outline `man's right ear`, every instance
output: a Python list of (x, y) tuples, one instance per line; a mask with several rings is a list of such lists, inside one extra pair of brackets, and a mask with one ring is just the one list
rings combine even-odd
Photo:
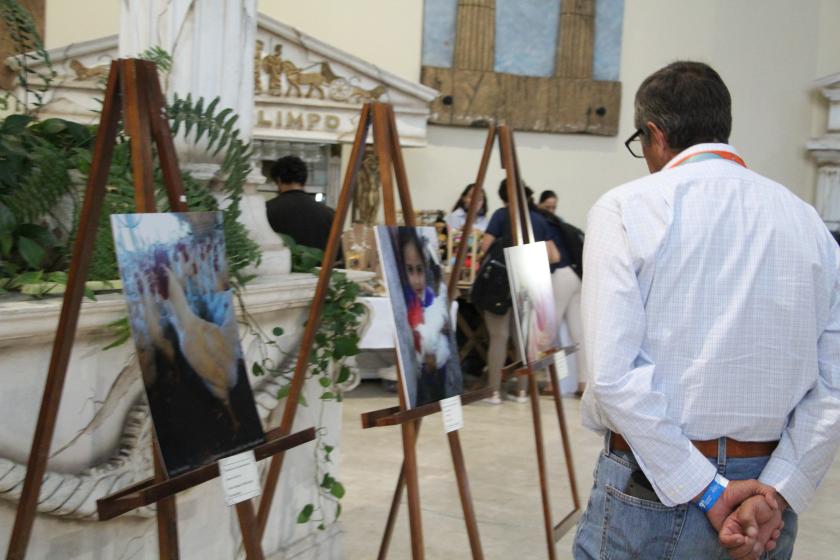
[(645, 126), (645, 131), (643, 141), (660, 151), (665, 151), (669, 150), (668, 140), (664, 132), (652, 121), (648, 121)]

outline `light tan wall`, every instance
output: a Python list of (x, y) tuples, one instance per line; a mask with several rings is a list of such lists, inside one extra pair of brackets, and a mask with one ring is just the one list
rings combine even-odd
[(120, 0), (46, 0), (46, 35), (44, 39), (45, 46), (49, 49), (66, 45), (71, 43), (89, 40), (118, 33), (119, 29)]
[[(752, 168), (789, 186), (798, 195), (811, 202), (814, 188), (814, 167), (804, 150), (806, 140), (824, 129), (824, 103), (809, 90), (812, 80), (840, 69), (840, 40), (834, 26), (840, 19), (840, 2), (833, 0), (794, 2), (787, 0), (707, 0), (701, 1), (626, 0), (621, 73), (623, 96), (619, 136), (614, 138), (523, 133), (516, 136), (524, 179), (536, 189), (551, 188), (561, 193), (560, 214), (582, 226), (587, 210), (598, 197), (612, 187), (646, 173), (644, 163), (630, 157), (622, 143), (632, 131), (632, 101), (636, 88), (647, 75), (675, 59), (690, 58), (708, 62), (720, 72), (733, 95), (733, 141)], [(259, 10), (405, 78), (419, 80), (423, 0), (261, 0)], [(481, 130), (430, 126), (428, 148), (407, 150), (406, 159), (416, 208), (442, 208), (451, 206), (464, 184), (473, 180), (485, 136)], [(115, 0), (47, 0), (47, 46), (55, 46), (117, 32), (119, 24), (119, 3)], [(487, 182), (492, 207), (497, 207), (496, 186), (502, 174), (495, 156)]]
[[(646, 173), (645, 164), (630, 157), (622, 143), (632, 131), (632, 101), (636, 88), (647, 75), (675, 59), (688, 58), (706, 61), (720, 72), (733, 95), (733, 141), (752, 168), (783, 183), (807, 201), (813, 200), (814, 168), (803, 146), (825, 121), (823, 102), (809, 91), (812, 79), (840, 69), (840, 43), (832, 22), (840, 21), (840, 4), (831, 0), (792, 3), (787, 0), (707, 0), (699, 3), (669, 0), (626, 0), (622, 58), (623, 96), (620, 135), (614, 138), (520, 133), (517, 138), (523, 177), (537, 190), (550, 187), (561, 194), (560, 214), (582, 226), (589, 207), (607, 189)], [(342, 0), (281, 0), (261, 3), (260, 10), (409, 79), (418, 79), (421, 53), (422, 0), (369, 0), (349, 3)], [(416, 208), (436, 208), (450, 206), (463, 186), (473, 180), (485, 134), (478, 130), (430, 126), (428, 148), (407, 151), (406, 158)], [(502, 174), (497, 157), (493, 159), (487, 183), (488, 190), (495, 191)], [(382, 32), (360, 31), (355, 26), (382, 21)], [(491, 207), (499, 205), (495, 192), (491, 193)]]

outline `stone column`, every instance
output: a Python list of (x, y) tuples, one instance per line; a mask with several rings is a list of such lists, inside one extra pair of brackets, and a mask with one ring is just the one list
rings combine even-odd
[(494, 67), (495, 15), (495, 0), (459, 0), (458, 5), (456, 29), (456, 42), (454, 54), (454, 68), (462, 70), (473, 70), (492, 71)]
[(592, 70), (594, 35), (595, 0), (562, 0), (561, 7), (557, 48), (555, 60), (555, 77), (592, 79)]
[(836, 74), (817, 81), (816, 85), (821, 88), (822, 95), (829, 101), (829, 111), (826, 135), (808, 142), (807, 147), (818, 164), (818, 174), (815, 198), (815, 207), (825, 221), (840, 222), (840, 74)]
[[(173, 56), (172, 70), (162, 79), (168, 99), (175, 94), (184, 97), (189, 93), (195, 98), (202, 97), (208, 102), (218, 96), (220, 100), (217, 109), (232, 108), (239, 117), (237, 123), (242, 141), (249, 142), (251, 138), (254, 103), (254, 85), (253, 72), (257, 17), (256, 0), (122, 0), (121, 22), (119, 43), (120, 57), (136, 56), (152, 46), (160, 47)], [(258, 169), (254, 169), (244, 190), (242, 202), (242, 220), (262, 249), (263, 261), (258, 271), (261, 275), (284, 274), (290, 271), (290, 255), (279, 237), (270, 229), (265, 213), (265, 200), (255, 189), (265, 181)], [(181, 166), (200, 179), (214, 178), (220, 166), (204, 149), (175, 140)]]
[(833, 147), (824, 142), (815, 142), (809, 143), (809, 148), (818, 165), (818, 173), (814, 204), (815, 208), (824, 220), (835, 222), (840, 222), (840, 137), (834, 143)]

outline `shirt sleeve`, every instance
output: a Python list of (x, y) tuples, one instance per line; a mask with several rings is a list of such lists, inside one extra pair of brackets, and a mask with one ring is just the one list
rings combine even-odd
[(834, 281), (828, 285), (833, 286), (827, 323), (818, 338), (817, 351), (819, 373), (816, 384), (805, 395), (795, 408), (777, 447), (763, 471), (759, 480), (776, 488), (797, 513), (802, 513), (813, 498), (815, 491), (831, 464), (840, 444), (840, 254), (840, 250), (833, 246), (834, 261), (833, 265)]
[(546, 241), (550, 240), (547, 221), (537, 213), (532, 211), (530, 213), (535, 241)]
[(487, 226), (485, 232), (496, 238), (500, 238), (504, 236), (504, 218), (507, 211), (506, 207), (501, 209), (498, 209), (493, 213)]
[(590, 211), (583, 260), (585, 269), (582, 296), (582, 310), (584, 329), (584, 343), (592, 375), (591, 391), (598, 412), (610, 429), (622, 435), (631, 447), (638, 462), (663, 504), (670, 507), (690, 501), (707, 487), (716, 474), (716, 468), (696, 449), (677, 424), (667, 418), (667, 401), (665, 395), (655, 389), (653, 380), (656, 365), (642, 349), (646, 331), (646, 314), (637, 276), (637, 267), (640, 263), (632, 257), (631, 245), (617, 206), (602, 200)]

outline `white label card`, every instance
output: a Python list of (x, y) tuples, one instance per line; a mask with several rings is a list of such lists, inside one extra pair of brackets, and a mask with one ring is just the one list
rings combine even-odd
[(460, 396), (456, 396), (440, 400), (444, 430), (447, 433), (463, 428), (464, 424), (463, 415), (463, 410)]
[(556, 352), (554, 357), (555, 367), (557, 372), (557, 376), (558, 382), (568, 376), (569, 372), (567, 363), (567, 359), (566, 355), (565, 350), (561, 350)]
[(245, 452), (224, 458), (218, 461), (220, 476), (225, 497), (226, 504), (230, 506), (255, 497), (261, 494), (260, 482), (254, 452), (250, 450)]

